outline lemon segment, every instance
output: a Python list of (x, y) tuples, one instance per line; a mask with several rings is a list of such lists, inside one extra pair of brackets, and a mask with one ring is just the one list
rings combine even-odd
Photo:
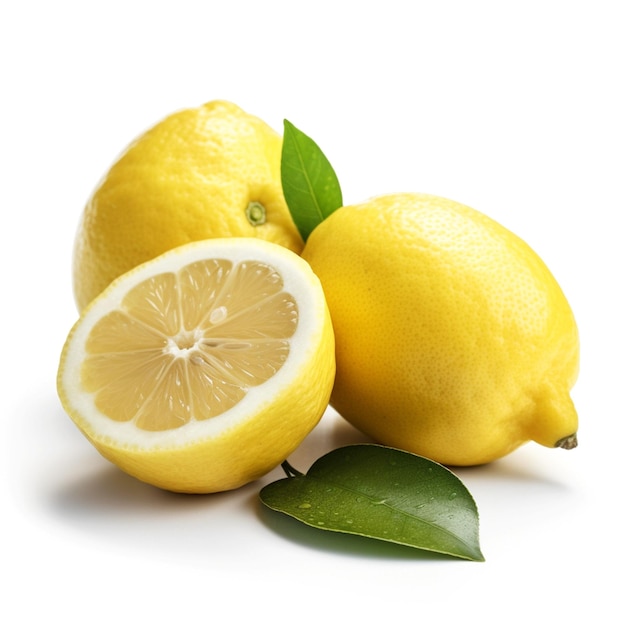
[(424, 194), (405, 193), (378, 197), (364, 203), (340, 208), (312, 231), (302, 254), (322, 281), (333, 321), (337, 347), (337, 375), (331, 403), (344, 418), (381, 443), (405, 449), (448, 465), (476, 465), (500, 458), (531, 439), (545, 446), (574, 445), (578, 416), (569, 394), (578, 375), (579, 339), (574, 315), (559, 285), (542, 260), (524, 241), (482, 213), (450, 200)]
[(253, 239), (230, 238), (191, 243), (168, 252), (120, 276), (86, 309), (70, 333), (63, 350), (58, 373), (58, 389), (64, 408), (93, 445), (107, 458), (134, 477), (164, 489), (188, 492), (210, 492), (235, 488), (259, 477), (283, 461), (314, 427), (327, 407), (335, 372), (334, 339), (330, 318), (320, 283), (304, 260), (281, 246)]

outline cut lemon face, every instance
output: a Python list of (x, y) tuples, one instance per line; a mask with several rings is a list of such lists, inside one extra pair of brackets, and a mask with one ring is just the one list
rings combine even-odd
[(172, 491), (202, 493), (233, 489), (260, 477), (285, 460), (317, 424), (328, 404), (335, 374), (334, 339), (330, 318), (320, 283), (304, 260), (281, 246), (250, 238), (229, 238), (196, 242), (172, 250), (118, 277), (83, 313), (68, 336), (61, 357), (58, 374), (58, 394), (67, 413), (101, 454), (126, 472), (147, 483)]

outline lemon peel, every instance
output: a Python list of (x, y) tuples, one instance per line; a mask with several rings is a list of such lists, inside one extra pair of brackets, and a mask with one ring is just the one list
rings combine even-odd
[(195, 108), (184, 109), (166, 117), (133, 141), (108, 170), (87, 201), (75, 237), (73, 261), (73, 288), (77, 306), (80, 311), (116, 277), (174, 247), (202, 239), (230, 237), (253, 237), (273, 242), (299, 253), (304, 244), (293, 222), (282, 193), (280, 169), (282, 137), (262, 120), (227, 101), (216, 100)]
[(573, 448), (577, 443), (578, 416), (569, 393), (578, 375), (579, 337), (574, 315), (559, 285), (539, 256), (516, 235), (480, 212), (450, 200), (426, 194), (402, 193), (376, 197), (366, 202), (337, 209), (313, 230), (302, 254), (322, 281), (336, 334), (337, 377), (330, 402), (345, 419), (380, 443), (414, 452), (447, 465), (474, 465), (490, 462), (509, 453), (531, 439), (547, 447)]

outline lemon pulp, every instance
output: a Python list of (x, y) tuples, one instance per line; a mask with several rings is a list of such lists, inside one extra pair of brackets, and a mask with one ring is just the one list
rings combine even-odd
[(156, 275), (138, 284), (123, 298), (120, 308), (107, 314), (93, 328), (86, 344), (87, 354), (81, 372), (83, 388), (94, 394), (96, 407), (110, 419), (120, 422), (132, 421), (138, 429), (160, 431), (179, 427), (193, 420), (206, 420), (223, 413), (238, 403), (250, 388), (265, 382), (281, 368), (289, 353), (289, 341), (298, 322), (298, 307), (291, 294), (284, 292), (281, 276), (267, 264), (252, 261), (235, 264), (225, 259), (211, 259), (192, 263), (178, 271)]

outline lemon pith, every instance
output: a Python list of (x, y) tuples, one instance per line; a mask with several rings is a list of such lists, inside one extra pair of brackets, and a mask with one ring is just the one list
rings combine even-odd
[(384, 444), (400, 447), (450, 465), (474, 465), (500, 458), (531, 439), (547, 446), (573, 447), (579, 419), (569, 394), (578, 374), (579, 343), (575, 320), (565, 296), (547, 267), (525, 242), (487, 216), (453, 201), (423, 194), (393, 194), (339, 209), (312, 231), (303, 253), (323, 284), (334, 325), (337, 348), (337, 378), (330, 403), (353, 425)]
[(58, 377), (59, 394), (66, 411), (96, 448), (107, 458), (133, 476), (157, 486), (175, 491), (206, 492), (232, 489), (263, 475), (287, 457), (318, 422), (327, 405), (334, 376), (334, 342), (330, 319), (319, 281), (300, 257), (280, 246), (255, 240), (231, 238), (184, 245), (138, 267), (116, 280), (88, 307), (71, 332), (63, 350)]
[(260, 119), (225, 101), (213, 101), (200, 106), (173, 113), (141, 135), (119, 156), (99, 183), (86, 203), (75, 238), (73, 280), (76, 303), (80, 311), (116, 277), (174, 247), (202, 239), (230, 237), (255, 237), (282, 245), (296, 252), (301, 252), (303, 242), (292, 220), (283, 196), (280, 177), (281, 136)]

